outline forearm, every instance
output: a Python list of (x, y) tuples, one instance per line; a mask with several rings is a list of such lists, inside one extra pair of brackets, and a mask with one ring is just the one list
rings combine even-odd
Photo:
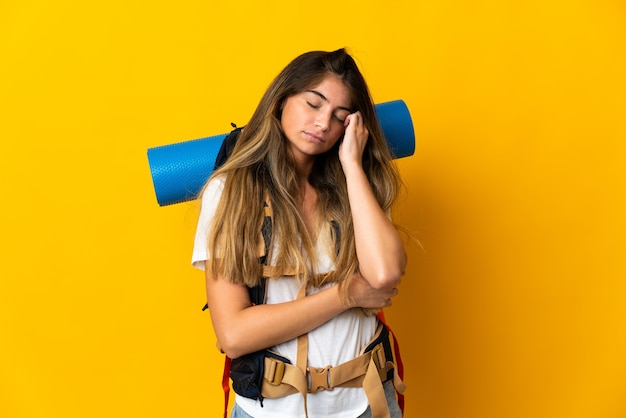
[(278, 304), (265, 304), (250, 306), (231, 312), (228, 318), (218, 315), (219, 322), (214, 316), (214, 327), (222, 349), (229, 357), (234, 358), (296, 338), (316, 328), (346, 310), (348, 307), (342, 306), (338, 293), (338, 286), (333, 286), (316, 294), (292, 301)]
[(344, 165), (348, 189), (348, 193), (353, 220), (356, 249), (360, 272), (365, 279), (374, 287), (395, 286), (403, 275), (406, 264), (406, 256), (402, 242), (395, 227), (379, 205), (372, 191), (367, 178), (361, 166), (356, 163), (350, 166)]

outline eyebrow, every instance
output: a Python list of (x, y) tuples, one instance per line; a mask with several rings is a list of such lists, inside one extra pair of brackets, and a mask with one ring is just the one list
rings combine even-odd
[[(315, 94), (325, 101), (328, 102), (330, 101), (320, 92), (315, 90), (305, 90), (308, 92)], [(337, 109), (348, 111), (349, 113), (353, 113), (354, 111), (351, 109), (347, 107), (342, 106), (338, 106)]]

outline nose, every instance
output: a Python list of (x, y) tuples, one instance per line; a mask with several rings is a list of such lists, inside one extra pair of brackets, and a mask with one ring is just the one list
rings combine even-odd
[(330, 122), (330, 118), (333, 116), (328, 112), (318, 112), (316, 118), (315, 124), (320, 130), (325, 131), (328, 129)]

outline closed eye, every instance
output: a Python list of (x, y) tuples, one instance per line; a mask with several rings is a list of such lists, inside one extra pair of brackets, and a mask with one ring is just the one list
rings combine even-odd
[(334, 113), (334, 117), (335, 119), (342, 123), (344, 123), (346, 119), (349, 114), (349, 112), (342, 111)]
[(312, 108), (315, 109), (319, 109), (320, 107), (320, 105), (315, 104), (308, 101), (307, 100), (307, 104)]

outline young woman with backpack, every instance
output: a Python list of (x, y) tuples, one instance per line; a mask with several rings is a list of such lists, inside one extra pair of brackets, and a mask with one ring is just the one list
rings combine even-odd
[[(232, 362), (231, 376), (236, 395), (231, 417), (333, 417), (402, 416), (395, 395), (402, 388), (387, 331), (375, 312), (390, 305), (406, 265), (405, 249), (390, 214), (401, 183), (378, 123), (368, 87), (354, 60), (344, 49), (331, 52), (315, 51), (302, 54), (286, 66), (268, 88), (247, 125), (237, 132), (237, 141), (227, 161), (212, 174), (201, 195), (202, 206), (195, 241), (192, 263), (205, 271), (208, 304), (219, 347)], [(251, 290), (262, 291), (260, 299)]]

